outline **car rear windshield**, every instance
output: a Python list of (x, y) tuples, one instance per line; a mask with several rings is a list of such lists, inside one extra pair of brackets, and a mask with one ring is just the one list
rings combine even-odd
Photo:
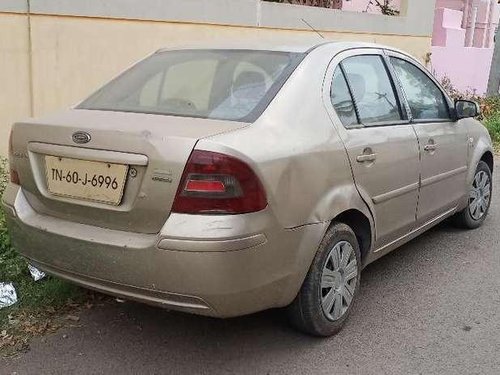
[(251, 122), (259, 117), (294, 69), (302, 59), (303, 55), (294, 53), (267, 51), (235, 50), (183, 50), (159, 52), (149, 57), (125, 72), (80, 104), (77, 108), (84, 109), (118, 111), (170, 115)]

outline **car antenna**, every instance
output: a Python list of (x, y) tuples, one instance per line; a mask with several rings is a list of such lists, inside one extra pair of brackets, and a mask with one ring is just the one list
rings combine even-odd
[(317, 30), (303, 18), (300, 19), (309, 27), (309, 28), (315, 32), (323, 39), (325, 39), (325, 37)]

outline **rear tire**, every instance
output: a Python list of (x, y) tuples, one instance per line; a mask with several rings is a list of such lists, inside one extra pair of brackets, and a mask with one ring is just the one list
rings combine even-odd
[(288, 314), (292, 325), (299, 330), (310, 335), (326, 337), (331, 336), (339, 332), (345, 323), (351, 311), (359, 289), (360, 282), (361, 260), (359, 244), (354, 233), (350, 227), (342, 223), (336, 223), (329, 228), (322, 241), (302, 286), (295, 300), (288, 308)]
[(468, 203), (466, 208), (453, 216), (453, 222), (457, 227), (465, 229), (475, 229), (481, 226), (486, 218), (490, 207), (492, 192), (492, 174), (488, 165), (484, 162), (480, 161), (476, 169), (475, 174), (468, 193)]

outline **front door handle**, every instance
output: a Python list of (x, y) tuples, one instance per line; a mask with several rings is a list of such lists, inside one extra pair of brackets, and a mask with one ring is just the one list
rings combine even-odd
[(424, 150), (428, 152), (431, 152), (436, 150), (437, 146), (437, 145), (433, 143), (430, 143), (425, 146), (424, 145)]
[(366, 162), (372, 162), (376, 160), (376, 153), (372, 153), (368, 154), (362, 154), (357, 156), (356, 158), (357, 162), (361, 163)]

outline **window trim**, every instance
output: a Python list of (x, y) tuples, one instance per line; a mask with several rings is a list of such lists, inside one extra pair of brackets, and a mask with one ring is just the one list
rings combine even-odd
[[(409, 124), (410, 121), (406, 112), (406, 106), (405, 108), (405, 112), (403, 112), (403, 103), (400, 98), (397, 86), (387, 64), (384, 53), (379, 55), (374, 53), (375, 56), (379, 56), (381, 61), (383, 65), (392, 88), (398, 107), (399, 113), (401, 118), (400, 120), (396, 120), (365, 123), (359, 119), (360, 124), (364, 126), (369, 127), (387, 126), (403, 124)], [(365, 54), (362, 56), (374, 56), (369, 54)], [(346, 58), (339, 64), (342, 65)], [(346, 80), (348, 80), (347, 75), (346, 76)], [(357, 57), (356, 55), (351, 57)], [(354, 94), (353, 96), (354, 100), (355, 100)]]
[[(378, 55), (384, 58), (385, 54), (383, 47), (367, 47), (355, 47), (343, 50), (336, 53), (331, 56), (324, 78), (322, 88), (322, 98), (323, 104), (332, 122), (332, 126), (335, 126), (341, 133), (350, 131), (376, 127), (401, 126), (407, 126), (411, 125), (409, 119), (404, 120), (379, 123), (373, 123), (369, 125), (358, 124), (347, 127), (342, 124), (335, 110), (331, 101), (331, 91), (335, 69), (339, 66), (342, 61), (349, 57), (369, 55)], [(400, 102), (405, 103), (401, 97), (396, 84), (396, 94)], [(346, 132), (342, 137), (347, 136)]]
[[(360, 121), (359, 112), (356, 101), (355, 103), (353, 92), (350, 84), (346, 77), (346, 74), (342, 65), (339, 63), (333, 70), (332, 78), (331, 80), (329, 92), (330, 99), (330, 103), (333, 109), (343, 126), (347, 129), (358, 128), (363, 127)], [(337, 71), (338, 68), (347, 88), (349, 96), (353, 105), (357, 122), (357, 124), (345, 125), (342, 120), (338, 114), (332, 101), (333, 80)]]
[[(357, 126), (364, 126), (360, 118), (358, 105), (355, 99), (354, 93), (350, 82), (347, 77), (343, 64), (340, 62), (337, 67), (334, 71), (334, 75), (335, 75), (335, 71), (338, 67), (339, 68), (341, 73), (348, 88), (349, 94), (354, 107), (357, 120)], [(332, 80), (332, 85), (333, 83), (333, 78)]]
[[(390, 67), (387, 63), (385, 56), (384, 50), (380, 49), (361, 48), (344, 51), (333, 58), (331, 64), (340, 55), (341, 57), (338, 62), (331, 67), (331, 77), (327, 76), (329, 80), (328, 87), (328, 94), (330, 97), (330, 91), (332, 88), (333, 76), (337, 68), (340, 68), (348, 86), (350, 95), (354, 105), (358, 121), (357, 125), (346, 126), (341, 122), (342, 126), (347, 130), (356, 129), (376, 127), (396, 126), (401, 125), (410, 125), (410, 119), (407, 112), (406, 102), (403, 99), (399, 90), (399, 86), (394, 79)], [(398, 107), (401, 118), (400, 120), (365, 123), (361, 121), (359, 115), (358, 104), (352, 90), (352, 86), (347, 77), (343, 64), (346, 59), (360, 56), (375, 56), (379, 57), (383, 65), (392, 88)], [(337, 116), (338, 117), (330, 99), (330, 107)]]
[(390, 75), (395, 86), (395, 89), (405, 110), (406, 115), (406, 119), (410, 124), (412, 121), (412, 115), (406, 95), (402, 88), (402, 86), (397, 75), (393, 65), (392, 64), (389, 57), (384, 50), (383, 58), (387, 66), (388, 72)]
[[(425, 67), (409, 56), (390, 50), (384, 50), (386, 58), (391, 67), (394, 78), (397, 82), (406, 105), (409, 112), (410, 120), (410, 124), (430, 124), (455, 122), (453, 114), (453, 110), (454, 106), (452, 101), (449, 96), (437, 80)], [(428, 78), (432, 81), (443, 97), (449, 117), (446, 119), (441, 118), (429, 119), (414, 119), (405, 91), (392, 63), (391, 58), (402, 60), (412, 65), (423, 73)]]

